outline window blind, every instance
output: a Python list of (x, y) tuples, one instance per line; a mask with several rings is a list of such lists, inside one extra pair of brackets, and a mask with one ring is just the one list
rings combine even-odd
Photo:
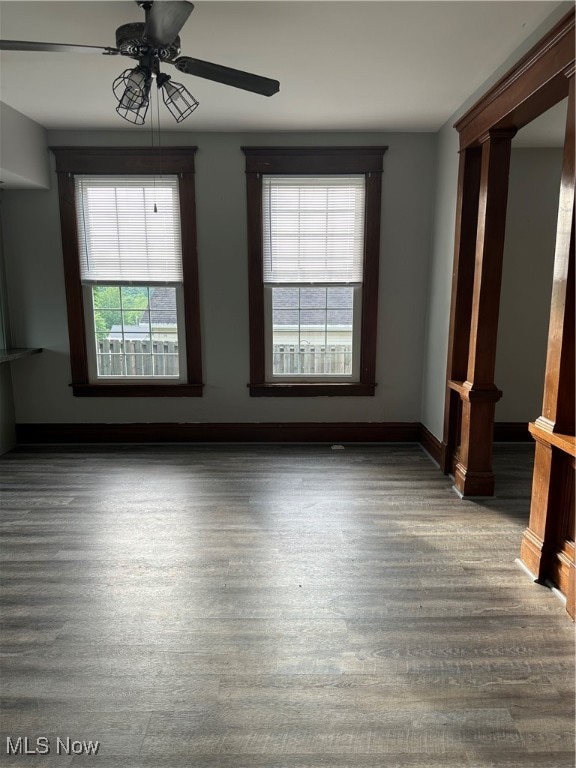
[(263, 203), (263, 263), (265, 283), (290, 283), (307, 282), (338, 283), (357, 283), (362, 281), (364, 242), (365, 180), (364, 175), (352, 176), (265, 176), (262, 181)]
[(92, 284), (118, 282), (149, 284), (182, 283), (182, 262), (178, 181), (176, 176), (109, 176), (81, 176), (75, 176), (75, 185), (82, 282)]

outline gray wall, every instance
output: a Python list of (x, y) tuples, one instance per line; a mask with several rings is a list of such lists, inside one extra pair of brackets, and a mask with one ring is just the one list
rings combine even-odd
[(44, 128), (6, 104), (0, 102), (0, 178), (7, 187), (39, 187), (47, 188), (49, 184), (49, 167), (46, 155), (46, 132)]
[(496, 419), (502, 421), (527, 421), (536, 419), (541, 412), (552, 285), (555, 241), (562, 162), (562, 149), (513, 149), (511, 161), (506, 231), (495, 379), (497, 386), (503, 390), (503, 398), (496, 406)]
[[(6, 251), (13, 343), (44, 348), (44, 353), (29, 359), (13, 371), (17, 422), (130, 422), (403, 421), (420, 421), (420, 413), (426, 301), (436, 167), (436, 136), (432, 134), (355, 134), (351, 133), (309, 134), (173, 134), (162, 135), (162, 143), (198, 145), (196, 182), (205, 393), (202, 399), (150, 399), (73, 398), (70, 389), (70, 366), (56, 184), (48, 191), (6, 191)], [(390, 146), (384, 158), (377, 376), (376, 397), (316, 398), (249, 398), (246, 385), (249, 379), (248, 312), (246, 248), (246, 214), (244, 160), (240, 145), (341, 145), (382, 144)], [(48, 136), (51, 145), (149, 144), (149, 133), (132, 131), (119, 133), (55, 133)]]
[(451, 125), (445, 125), (438, 135), (438, 169), (435, 202), (435, 220), (429, 286), (423, 374), (422, 422), (437, 438), (442, 439), (444, 404), (446, 385), (446, 369), (451, 291), (451, 279), (453, 263), (458, 167), (458, 142), (456, 133)]
[[(17, 111), (5, 104), (0, 104), (0, 177), (5, 189), (23, 187), (49, 187), (49, 167), (46, 151), (46, 133), (45, 129)], [(11, 369), (12, 363), (0, 364), (0, 455), (13, 448), (15, 441), (15, 417)], [(2, 218), (2, 210), (0, 207), (0, 348), (10, 346), (10, 331), (8, 322), (2, 322), (2, 318), (7, 317), (7, 288), (5, 279), (1, 232)], [(15, 364), (26, 367), (27, 363), (23, 360)]]
[[(546, 22), (495, 71), (491, 78), (472, 94), (460, 108), (445, 124), (438, 133), (438, 170), (435, 194), (435, 218), (427, 312), (422, 406), (422, 422), (437, 438), (442, 439), (449, 321), (453, 259), (458, 167), (458, 135), (453, 126), (457, 119), (471, 107), (499, 77), (503, 75), (567, 13), (573, 4), (563, 3), (548, 18)], [(499, 418), (504, 419), (505, 412), (499, 412)], [(516, 363), (510, 359), (511, 367)]]
[[(10, 363), (0, 364), (0, 455), (11, 449), (15, 443), (15, 417)], [(7, 305), (6, 282), (5, 278), (2, 230), (2, 205), (3, 193), (0, 192), (0, 349), (9, 346), (10, 340), (10, 331), (7, 313)]]

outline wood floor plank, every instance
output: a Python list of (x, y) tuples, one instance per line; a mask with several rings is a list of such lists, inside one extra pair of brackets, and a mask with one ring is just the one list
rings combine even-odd
[[(6, 755), (6, 737), (42, 735), (101, 741), (97, 765), (103, 768), (521, 768), (574, 768), (574, 626), (552, 592), (531, 582), (515, 563), (529, 511), (531, 446), (496, 447), (497, 497), (476, 502), (461, 500), (418, 445), (350, 446), (337, 453), (322, 445), (206, 445), (41, 447), (20, 449), (0, 458), (0, 763), (8, 768), (40, 763), (40, 756)], [(94, 757), (50, 754), (40, 764), (75, 768), (96, 764)]]
[[(239, 755), (220, 755), (194, 755), (193, 764), (187, 756), (170, 755), (169, 757), (155, 756), (121, 757), (111, 758), (99, 757), (97, 763), (100, 768), (192, 768), (230, 768), (383, 768), (382, 756), (375, 755), (341, 755), (331, 754), (327, 756), (317, 755), (263, 755), (259, 754)], [(461, 768), (468, 765), (465, 753), (446, 753), (440, 756), (429, 754), (418, 755), (396, 754), (386, 754), (385, 768)], [(73, 768), (84, 768), (94, 765), (94, 760), (89, 758), (74, 758), (71, 764)], [(573, 768), (563, 764), (558, 768)], [(541, 768), (540, 764), (533, 768)]]

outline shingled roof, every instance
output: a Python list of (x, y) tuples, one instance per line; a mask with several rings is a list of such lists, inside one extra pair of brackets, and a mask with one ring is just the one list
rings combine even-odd
[(279, 287), (274, 288), (274, 296), (273, 321), (275, 326), (282, 326), (303, 325), (324, 327), (324, 309), (327, 313), (327, 324), (333, 326), (348, 326), (352, 325), (353, 289), (345, 286), (335, 286), (328, 289), (328, 301), (326, 297), (326, 287), (309, 287), (301, 290), (298, 298), (298, 287)]
[(152, 326), (157, 325), (176, 325), (177, 321), (177, 317), (175, 291), (174, 287), (158, 286), (150, 289), (150, 318)]

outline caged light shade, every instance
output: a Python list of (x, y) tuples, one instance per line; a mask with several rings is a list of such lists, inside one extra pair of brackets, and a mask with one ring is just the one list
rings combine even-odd
[(186, 118), (198, 107), (199, 103), (187, 90), (184, 85), (171, 81), (170, 76), (162, 74), (157, 79), (157, 83), (158, 87), (162, 92), (164, 102), (177, 122), (178, 123)]
[(140, 125), (144, 124), (149, 102), (151, 80), (150, 71), (140, 66), (133, 69), (126, 69), (113, 83), (113, 91), (118, 103), (116, 110), (121, 117), (130, 122)]

